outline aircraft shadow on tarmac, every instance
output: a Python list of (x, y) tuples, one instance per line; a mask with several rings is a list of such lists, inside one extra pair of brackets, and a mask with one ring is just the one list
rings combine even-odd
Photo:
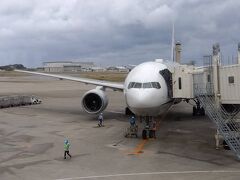
[[(34, 105), (36, 106), (22, 107), (18, 107), (21, 108), (33, 108), (38, 110), (36, 111), (41, 111), (51, 113), (63, 114), (68, 115), (68, 114), (82, 116), (86, 117), (86, 119), (92, 121), (96, 121), (97, 114), (93, 114), (93, 115), (88, 114), (82, 110), (80, 104), (78, 108), (60, 107), (55, 107), (57, 106), (51, 107), (49, 107), (41, 105)], [(109, 119), (115, 119), (121, 121), (128, 121), (128, 119), (129, 117), (122, 112), (115, 112), (110, 110), (106, 110), (105, 112), (104, 110), (104, 121), (106, 121)]]

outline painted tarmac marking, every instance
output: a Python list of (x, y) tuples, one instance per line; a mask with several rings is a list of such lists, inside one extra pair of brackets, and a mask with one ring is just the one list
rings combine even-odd
[(134, 176), (151, 175), (160, 175), (167, 174), (165, 175), (172, 174), (188, 174), (209, 173), (240, 173), (240, 171), (230, 171), (218, 170), (215, 170), (211, 171), (167, 171), (153, 172), (137, 173), (119, 174), (104, 175), (94, 176), (90, 176), (74, 177), (58, 179), (55, 180), (71, 180), (86, 179), (103, 178), (119, 177), (126, 176)]
[(134, 150), (134, 152), (127, 154), (130, 155), (137, 155), (141, 153), (143, 153), (143, 149), (145, 144), (146, 144), (148, 140), (146, 139), (142, 140), (141, 141)]

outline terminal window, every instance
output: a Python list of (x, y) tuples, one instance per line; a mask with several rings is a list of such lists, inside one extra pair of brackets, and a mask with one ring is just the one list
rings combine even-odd
[(233, 84), (234, 82), (234, 76), (229, 76), (228, 79), (229, 84)]
[(179, 77), (178, 80), (179, 89), (182, 89), (181, 77)]

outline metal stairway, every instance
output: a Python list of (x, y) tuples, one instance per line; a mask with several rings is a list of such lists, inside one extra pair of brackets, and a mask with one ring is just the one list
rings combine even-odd
[(232, 113), (234, 114), (227, 113), (223, 106), (220, 105), (217, 109), (216, 105), (214, 95), (206, 93), (208, 92), (204, 91), (199, 88), (195, 87), (194, 90), (195, 92), (195, 96), (199, 101), (204, 108), (206, 113), (209, 117), (216, 125), (219, 131), (219, 132), (223, 137), (226, 142), (230, 148), (235, 154), (240, 161), (240, 129), (239, 125), (234, 117), (238, 112)]

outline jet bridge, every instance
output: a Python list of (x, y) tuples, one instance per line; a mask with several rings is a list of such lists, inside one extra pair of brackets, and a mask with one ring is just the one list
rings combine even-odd
[(213, 52), (213, 56), (211, 56), (211, 60), (209, 64), (202, 67), (197, 67), (186, 65), (181, 65), (175, 66), (172, 75), (172, 82), (173, 98), (178, 99), (184, 99), (188, 101), (192, 99), (199, 103), (200, 106), (205, 109), (205, 111), (208, 116), (215, 124), (218, 131), (232, 151), (234, 152), (238, 159), (240, 159), (240, 127), (239, 120), (237, 116), (240, 110), (240, 64), (222, 66), (220, 62), (220, 53), (219, 46), (216, 46)]
[(216, 67), (216, 74), (213, 70), (214, 67), (204, 66), (206, 67), (195, 67), (191, 65), (179, 65), (175, 67), (172, 76), (172, 93), (173, 91), (172, 97), (176, 99), (176, 98), (187, 99), (192, 99), (196, 98), (195, 88), (201, 88), (202, 92), (216, 97), (220, 104), (227, 105), (240, 105), (240, 64), (235, 64), (237, 65), (221, 66)]

